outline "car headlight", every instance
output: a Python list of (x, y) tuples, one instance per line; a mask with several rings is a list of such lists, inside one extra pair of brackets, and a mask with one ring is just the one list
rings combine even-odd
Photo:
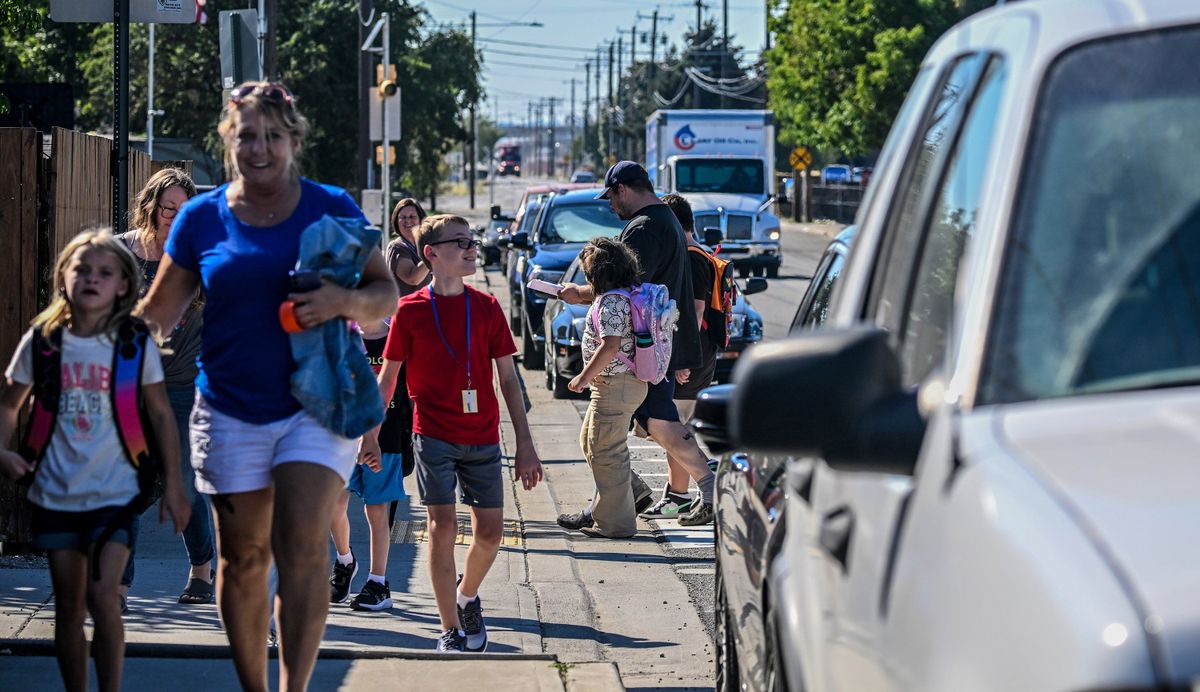
[(746, 314), (732, 314), (729, 329), (729, 333), (731, 337), (738, 337), (743, 335), (745, 331), (746, 318)]
[(572, 319), (571, 324), (572, 332), (571, 337), (572, 339), (581, 341), (584, 333), (585, 325), (587, 319), (586, 316)]
[(779, 240), (781, 236), (780, 230), (777, 226), (776, 228), (768, 229), (767, 232), (767, 237), (771, 240)]

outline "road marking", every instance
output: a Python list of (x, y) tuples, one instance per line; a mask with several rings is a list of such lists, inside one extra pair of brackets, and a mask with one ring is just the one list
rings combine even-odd
[(688, 527), (682, 527), (675, 521), (656, 521), (658, 531), (666, 540), (670, 547), (677, 549), (714, 548), (714, 538), (712, 526)]

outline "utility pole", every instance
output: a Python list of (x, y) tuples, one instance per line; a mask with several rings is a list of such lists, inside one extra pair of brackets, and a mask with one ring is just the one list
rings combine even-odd
[[(703, 4), (702, 0), (695, 0), (696, 14), (696, 29), (694, 34), (692, 47), (693, 57), (693, 63), (699, 62), (699, 51)], [(693, 96), (691, 108), (700, 108), (700, 92), (698, 80), (693, 77)]]
[(113, 38), (114, 42), (114, 130), (110, 158), (110, 175), (112, 183), (112, 225), (114, 233), (122, 233), (126, 228), (126, 214), (128, 207), (128, 132), (129, 30), (130, 0), (114, 0)]
[(636, 29), (636, 18), (634, 23), (630, 29), (630, 46), (631, 50), (630, 65), (631, 71), (636, 67), (636, 38), (637, 34)]
[(146, 133), (147, 153), (151, 161), (153, 160), (153, 126), (155, 113), (154, 108), (154, 62), (155, 40), (155, 25), (152, 21), (148, 26), (148, 44), (149, 48), (147, 74), (147, 116)]
[(596, 55), (595, 84), (596, 126), (596, 153), (601, 167), (604, 167), (606, 159), (603, 155), (600, 147), (601, 135), (603, 131), (601, 122), (602, 118), (601, 97), (601, 49), (597, 47)]
[[(369, 136), (370, 124), (370, 103), (369, 92), (373, 87), (372, 73), (373, 59), (369, 52), (360, 50), (358, 58), (358, 136), (357, 140), (358, 156), (358, 165), (356, 169), (356, 184), (360, 190), (373, 187), (373, 169), (371, 141)], [(358, 43), (360, 47), (366, 40), (374, 18), (373, 0), (359, 0), (357, 11), (358, 31)]]
[(606, 160), (614, 151), (612, 146), (613, 136), (613, 117), (614, 95), (613, 88), (614, 44), (610, 42), (609, 47), (608, 76), (608, 111), (606, 116), (607, 134), (605, 143), (606, 155)]
[(549, 103), (548, 134), (548, 143), (547, 147), (548, 151), (548, 173), (549, 177), (553, 178), (555, 174), (555, 161), (556, 157), (555, 136), (555, 112), (554, 110), (556, 98), (550, 96)]
[[(469, 106), (470, 120), (470, 128), (469, 179), (468, 187), (469, 193), (469, 209), (475, 210), (476, 161), (477, 151), (476, 128), (476, 105), (473, 98)], [(476, 49), (476, 12), (470, 12), (471, 25), (471, 36), (473, 55)]]
[(585, 78), (584, 82), (585, 90), (585, 95), (583, 103), (583, 137), (581, 149), (581, 159), (586, 160), (589, 158), (587, 148), (589, 140), (589, 115), (591, 72), (591, 62), (585, 60)]
[(578, 167), (574, 155), (574, 145), (576, 133), (575, 127), (576, 123), (575, 108), (575, 87), (576, 79), (572, 77), (571, 84), (570, 129), (570, 136), (568, 148), (568, 154), (572, 167)]
[(276, 0), (260, 0), (259, 4), (260, 8), (259, 16), (261, 22), (266, 23), (262, 46), (262, 69), (263, 79), (270, 81), (275, 81), (277, 76), (276, 67)]
[[(722, 24), (723, 32), (723, 39), (722, 50), (720, 54), (720, 77), (722, 81), (726, 78), (726, 65), (728, 53), (729, 33), (728, 0), (722, 0), (723, 16)], [(721, 96), (721, 108), (727, 108), (727, 98), (724, 93)], [(722, 83), (722, 91), (726, 87)]]
[[(614, 115), (623, 111), (623, 102), (622, 95), (623, 89), (622, 85), (623, 81), (623, 67), (622, 63), (623, 55), (622, 39), (619, 32), (618, 36), (616, 52), (617, 62), (616, 105)], [(619, 159), (621, 147), (617, 140), (624, 139), (616, 128), (614, 130), (614, 137), (613, 148)]]

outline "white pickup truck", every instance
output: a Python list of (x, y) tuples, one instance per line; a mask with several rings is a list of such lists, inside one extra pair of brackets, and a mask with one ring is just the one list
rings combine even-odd
[(733, 262), (740, 275), (777, 276), (782, 260), (779, 219), (769, 211), (775, 195), (774, 158), (775, 143), (773, 113), (762, 110), (659, 110), (650, 115), (646, 124), (646, 169), (657, 190), (682, 194), (692, 206), (697, 239), (705, 243), (708, 229), (720, 231), (720, 256)]

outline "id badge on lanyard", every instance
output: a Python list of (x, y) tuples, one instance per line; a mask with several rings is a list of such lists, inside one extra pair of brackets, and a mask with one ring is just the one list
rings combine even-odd
[(472, 387), (470, 360), (471, 348), (471, 325), (470, 296), (464, 291), (464, 298), (466, 302), (466, 341), (467, 357), (464, 365), (458, 359), (457, 355), (451, 347), (442, 330), (436, 304), (436, 300), (432, 284), (428, 288), (437, 331), (445, 347), (455, 361), (466, 370), (467, 380), (467, 389), (461, 390), (463, 413), (472, 414), (479, 412), (478, 391)]

